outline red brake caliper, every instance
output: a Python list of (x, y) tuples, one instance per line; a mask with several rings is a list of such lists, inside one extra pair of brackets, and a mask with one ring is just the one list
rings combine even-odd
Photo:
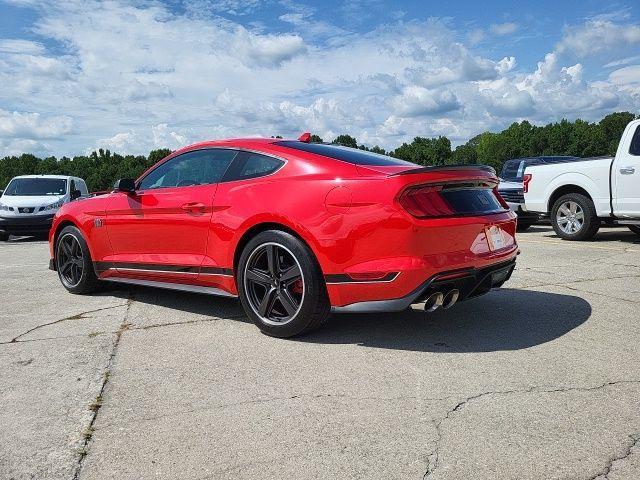
[(303, 284), (302, 279), (298, 279), (292, 284), (291, 289), (292, 292), (298, 294), (302, 294), (303, 292)]

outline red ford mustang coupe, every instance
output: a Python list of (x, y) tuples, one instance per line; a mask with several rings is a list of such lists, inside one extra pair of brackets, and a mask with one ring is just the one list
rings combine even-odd
[(333, 312), (398, 312), (414, 304), (423, 304), (426, 311), (444, 308), (501, 286), (512, 274), (518, 249), (515, 240), (516, 217), (496, 192), (497, 178), (488, 166), (450, 166), (424, 167), (383, 155), (330, 144), (309, 143), (307, 133), (299, 140), (265, 139), (239, 139), (199, 143), (176, 151), (145, 172), (138, 180), (120, 179), (111, 193), (66, 204), (57, 212), (50, 234), (51, 265), (68, 291), (79, 294), (91, 292), (104, 280), (240, 298), (244, 310), (263, 332), (278, 337), (291, 337), (317, 327)]

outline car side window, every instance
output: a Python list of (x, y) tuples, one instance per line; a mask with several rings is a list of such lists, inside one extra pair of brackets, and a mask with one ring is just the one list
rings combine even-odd
[(218, 183), (238, 152), (230, 149), (203, 149), (189, 152), (179, 155), (161, 164), (142, 179), (139, 186), (140, 190), (211, 184)]
[(73, 192), (76, 188), (76, 184), (74, 179), (71, 179), (70, 182), (70, 186), (69, 193)]
[(223, 180), (226, 181), (241, 180), (265, 176), (275, 172), (284, 164), (284, 161), (276, 158), (261, 154), (249, 152), (243, 152), (244, 157), (240, 157), (236, 163), (228, 171)]
[(632, 155), (636, 156), (640, 156), (640, 126), (638, 126), (635, 132), (631, 142), (629, 153)]
[(82, 195), (88, 195), (88, 190), (85, 182), (83, 181), (85, 180), (78, 180), (77, 185), (78, 190), (80, 191)]

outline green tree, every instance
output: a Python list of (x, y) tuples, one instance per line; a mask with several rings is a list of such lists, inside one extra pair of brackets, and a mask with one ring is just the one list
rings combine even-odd
[(331, 143), (343, 146), (355, 148), (358, 148), (358, 144), (356, 138), (353, 137), (347, 134), (342, 134), (335, 138)]
[(629, 112), (617, 112), (606, 116), (598, 123), (607, 144), (605, 155), (615, 155), (617, 148), (623, 132), (629, 122), (634, 120), (635, 116)]
[(450, 163), (452, 153), (450, 140), (446, 137), (440, 136), (436, 138), (415, 137), (410, 144), (404, 143), (399, 147), (393, 151), (393, 156), (398, 158), (423, 165), (442, 165)]

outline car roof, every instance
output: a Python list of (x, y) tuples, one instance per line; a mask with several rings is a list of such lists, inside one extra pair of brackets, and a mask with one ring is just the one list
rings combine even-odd
[(58, 179), (62, 179), (77, 178), (77, 177), (61, 175), (19, 175), (12, 178), (43, 178)]
[(189, 145), (181, 148), (172, 153), (172, 156), (184, 152), (197, 149), (211, 147), (228, 147), (239, 148), (263, 145), (269, 145), (284, 139), (281, 138), (249, 137), (243, 138), (235, 138), (216, 140), (212, 140), (204, 141)]

